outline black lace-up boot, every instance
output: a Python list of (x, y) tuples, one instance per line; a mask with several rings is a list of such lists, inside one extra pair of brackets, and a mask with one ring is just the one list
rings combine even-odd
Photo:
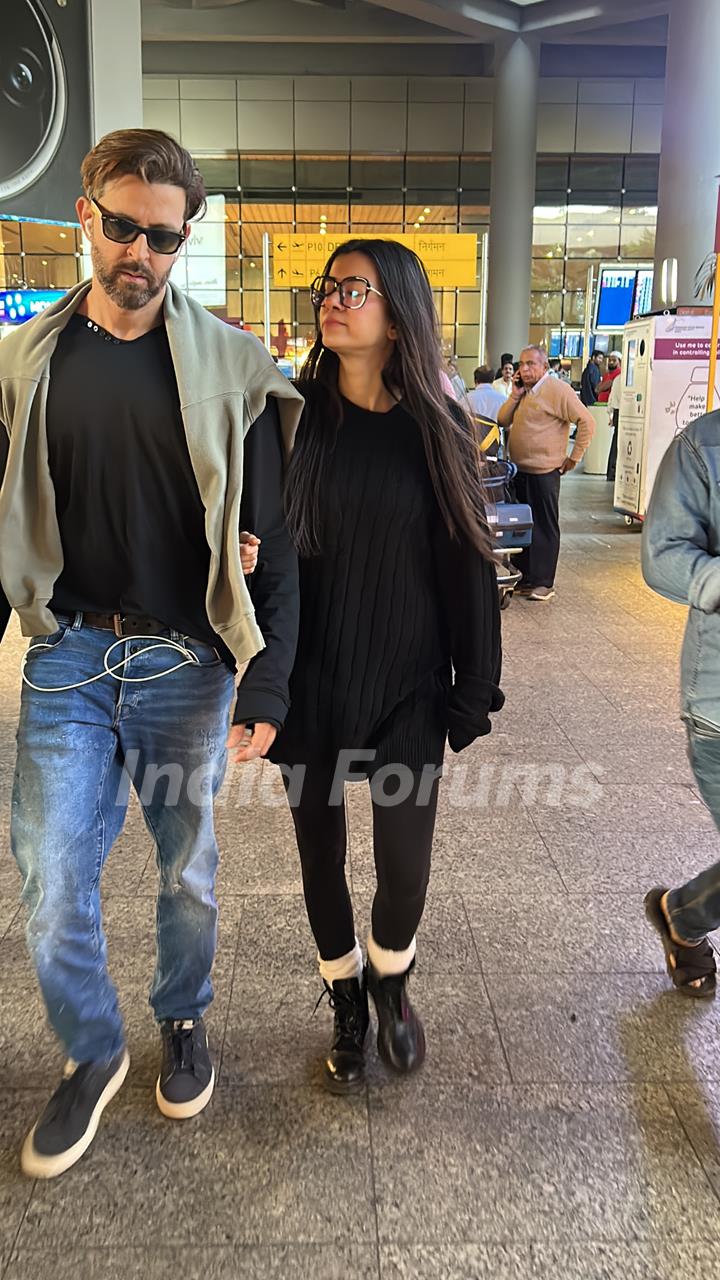
[(332, 986), (325, 981), (325, 987), (334, 1016), (334, 1031), (331, 1049), (323, 1065), (324, 1083), (329, 1091), (336, 1094), (344, 1094), (356, 1092), (362, 1088), (365, 1080), (364, 1057), (364, 1045), (369, 1025), (367, 989), (363, 976), (363, 981), (357, 979), (335, 980)]
[(367, 968), (367, 986), (375, 1004), (378, 1020), (378, 1052), (384, 1064), (398, 1073), (409, 1073), (419, 1068), (425, 1059), (425, 1037), (423, 1027), (407, 996), (407, 982), (415, 963), (414, 959), (404, 974), (381, 977), (369, 961)]

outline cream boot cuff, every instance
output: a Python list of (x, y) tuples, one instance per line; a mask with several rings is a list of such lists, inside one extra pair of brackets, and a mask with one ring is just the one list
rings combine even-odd
[(318, 953), (319, 969), (321, 977), (332, 987), (334, 981), (338, 980), (361, 979), (363, 970), (363, 957), (359, 942), (356, 937), (354, 949), (339, 958), (331, 960), (323, 960)]
[(414, 936), (409, 946), (405, 950), (397, 951), (380, 947), (370, 932), (367, 942), (367, 949), (368, 959), (380, 978), (402, 974), (407, 971), (416, 954), (416, 940)]

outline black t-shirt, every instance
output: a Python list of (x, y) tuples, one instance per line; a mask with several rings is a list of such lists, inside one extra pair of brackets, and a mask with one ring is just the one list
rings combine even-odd
[[(213, 645), (232, 668), (235, 662), (210, 625), (205, 604), (210, 556), (204, 528), (204, 509), (189, 455), (168, 339), (163, 324), (131, 342), (112, 338), (85, 317), (75, 313), (61, 334), (51, 361), (47, 409), (48, 451), (64, 560), (50, 606), (53, 612), (72, 613), (79, 611), (149, 615), (184, 634)], [(282, 724), (288, 703), (288, 683), (295, 652), (298, 607), (296, 559), (285, 528), (283, 509), (283, 451), (276, 403), (272, 399), (245, 436), (241, 526), (262, 538), (259, 565), (249, 587), (266, 647), (249, 665), (238, 695), (235, 719)], [(7, 454), (7, 436), (1, 429), (0, 478)]]

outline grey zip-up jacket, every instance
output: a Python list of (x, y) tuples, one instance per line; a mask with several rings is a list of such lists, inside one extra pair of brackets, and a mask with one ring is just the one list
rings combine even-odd
[[(304, 403), (256, 337), (227, 326), (171, 284), (164, 301), (164, 316), (190, 458), (205, 511), (205, 531), (211, 554), (206, 604), (209, 621), (240, 666), (265, 647), (241, 567), (239, 551), (240, 507), (243, 479), (243, 438), (264, 407), (268, 396), (277, 397), (284, 447), (290, 451)], [(23, 635), (53, 634), (58, 625), (48, 605), (64, 562), (48, 456), (46, 413), (50, 363), (59, 335), (91, 286), (86, 281), (0, 343), (0, 427), (9, 433), (9, 452), (0, 494), (0, 583), (10, 605), (19, 614)]]
[(701, 732), (720, 732), (720, 411), (715, 411), (691, 423), (671, 444), (661, 463), (652, 493), (643, 531), (642, 548), (642, 571), (647, 585), (670, 600), (690, 607), (683, 645), (681, 665), (682, 718)]

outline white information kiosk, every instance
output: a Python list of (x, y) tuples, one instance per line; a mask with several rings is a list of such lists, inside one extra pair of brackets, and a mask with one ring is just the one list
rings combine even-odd
[[(626, 516), (627, 521), (643, 520), (661, 459), (673, 438), (691, 422), (705, 413), (708, 376), (712, 317), (708, 308), (686, 307), (670, 313), (647, 316), (629, 322), (624, 329), (622, 375), (623, 382), (619, 420), (617, 468), (614, 495), (614, 508)], [(720, 396), (716, 387), (716, 406), (720, 407)]]

